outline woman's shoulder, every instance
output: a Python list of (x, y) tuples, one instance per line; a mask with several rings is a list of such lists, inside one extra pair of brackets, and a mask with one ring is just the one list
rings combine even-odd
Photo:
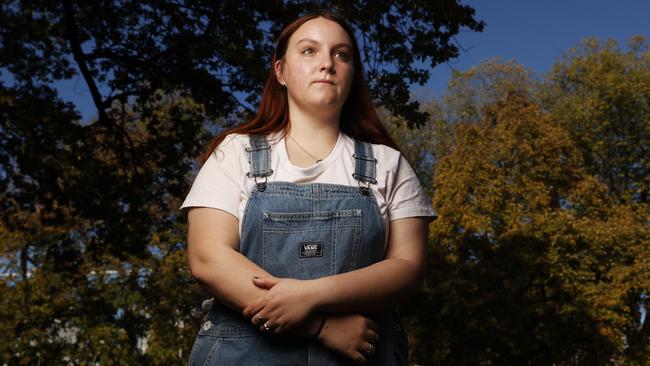
[(387, 170), (391, 170), (395, 169), (399, 161), (401, 156), (401, 152), (394, 148), (387, 145), (376, 143), (372, 143), (373, 150), (375, 157), (377, 160), (378, 166), (386, 167)]
[(382, 144), (377, 144), (373, 143), (373, 150), (375, 153), (375, 155), (380, 155), (386, 157), (390, 157), (396, 159), (401, 155), (400, 151), (392, 147)]
[[(224, 143), (228, 142), (229, 143), (234, 143), (243, 146), (250, 146), (250, 139), (252, 135), (244, 133), (228, 133), (224, 138)], [(281, 132), (271, 132), (264, 136), (266, 140), (269, 144), (273, 145), (276, 140), (281, 139)]]
[[(395, 156), (399, 157), (400, 151), (392, 147), (383, 144), (377, 143), (369, 142), (372, 146), (374, 155), (377, 155), (395, 157)], [(346, 138), (347, 142), (350, 146), (354, 146), (357, 141), (364, 141), (343, 133), (343, 136)]]
[(216, 158), (217, 160), (221, 160), (227, 157), (237, 156), (241, 154), (243, 155), (245, 146), (249, 146), (248, 135), (244, 134), (236, 133), (227, 133), (224, 137), (220, 143), (215, 148), (211, 155), (212, 158)]
[[(399, 163), (401, 152), (394, 148), (383, 144), (377, 143), (371, 143), (373, 151), (374, 156), (377, 160), (377, 167), (381, 170), (394, 171), (397, 167)], [(350, 140), (348, 140), (351, 147), (353, 150), (356, 139), (350, 136), (344, 135)]]
[(248, 134), (236, 133), (229, 133), (225, 135), (222, 143), (225, 144), (240, 144), (247, 143), (249, 139)]
[(395, 173), (400, 168), (401, 158), (402, 155), (400, 151), (392, 147), (386, 145), (380, 144), (373, 144), (373, 148), (377, 162), (378, 171), (379, 170)]
[(250, 146), (250, 137), (251, 135), (243, 133), (227, 133), (224, 137), (220, 144), (219, 143), (219, 148), (230, 150), (239, 149), (237, 150), (242, 150), (246, 147)]
[[(245, 154), (246, 148), (251, 146), (251, 134), (241, 133), (227, 133), (224, 137), (215, 150), (214, 153), (222, 152), (226, 153)], [(277, 143), (280, 136), (276, 131), (275, 133), (271, 133), (265, 136), (268, 144), (272, 146)]]

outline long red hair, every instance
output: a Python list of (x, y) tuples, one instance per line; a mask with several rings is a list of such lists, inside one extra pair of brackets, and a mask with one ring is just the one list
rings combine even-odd
[(302, 16), (285, 27), (278, 38), (271, 65), (271, 69), (265, 83), (260, 107), (255, 117), (247, 122), (223, 132), (210, 141), (200, 158), (202, 165), (227, 135), (232, 133), (258, 135), (266, 135), (280, 131), (286, 134), (289, 122), (288, 107), (288, 99), (286, 88), (278, 82), (273, 66), (279, 60), (284, 58), (290, 38), (297, 29), (307, 21), (320, 17), (336, 22), (346, 31), (352, 41), (354, 66), (353, 81), (348, 97), (342, 108), (340, 128), (344, 133), (356, 139), (377, 144), (383, 144), (399, 150), (397, 145), (382, 124), (373, 103), (364, 75), (364, 71), (357, 42), (355, 38), (353, 29), (340, 16), (330, 13), (324, 12), (310, 14)]

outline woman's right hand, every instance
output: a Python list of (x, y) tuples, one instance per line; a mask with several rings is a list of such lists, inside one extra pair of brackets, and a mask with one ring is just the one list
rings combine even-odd
[(324, 324), (317, 338), (324, 346), (337, 353), (349, 358), (358, 364), (362, 364), (366, 362), (366, 358), (372, 353), (376, 352), (376, 348), (379, 338), (379, 328), (375, 322), (364, 316), (357, 314), (328, 314)]

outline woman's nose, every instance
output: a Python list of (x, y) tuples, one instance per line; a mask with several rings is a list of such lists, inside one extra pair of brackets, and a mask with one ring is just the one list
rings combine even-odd
[(322, 62), (321, 64), (320, 71), (324, 71), (328, 72), (333, 73), (336, 71), (333, 61), (328, 57), (326, 57)]

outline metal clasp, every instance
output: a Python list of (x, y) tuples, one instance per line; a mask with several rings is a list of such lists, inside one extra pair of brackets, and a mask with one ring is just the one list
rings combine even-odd
[[(370, 182), (363, 182), (362, 180), (358, 180), (360, 194), (365, 195), (369, 195), (370, 193)], [(362, 185), (364, 183), (367, 185)]]
[(264, 176), (264, 181), (262, 182), (258, 182), (258, 177), (254, 177), (256, 186), (258, 191), (261, 192), (265, 191), (265, 190), (267, 187), (267, 176)]

